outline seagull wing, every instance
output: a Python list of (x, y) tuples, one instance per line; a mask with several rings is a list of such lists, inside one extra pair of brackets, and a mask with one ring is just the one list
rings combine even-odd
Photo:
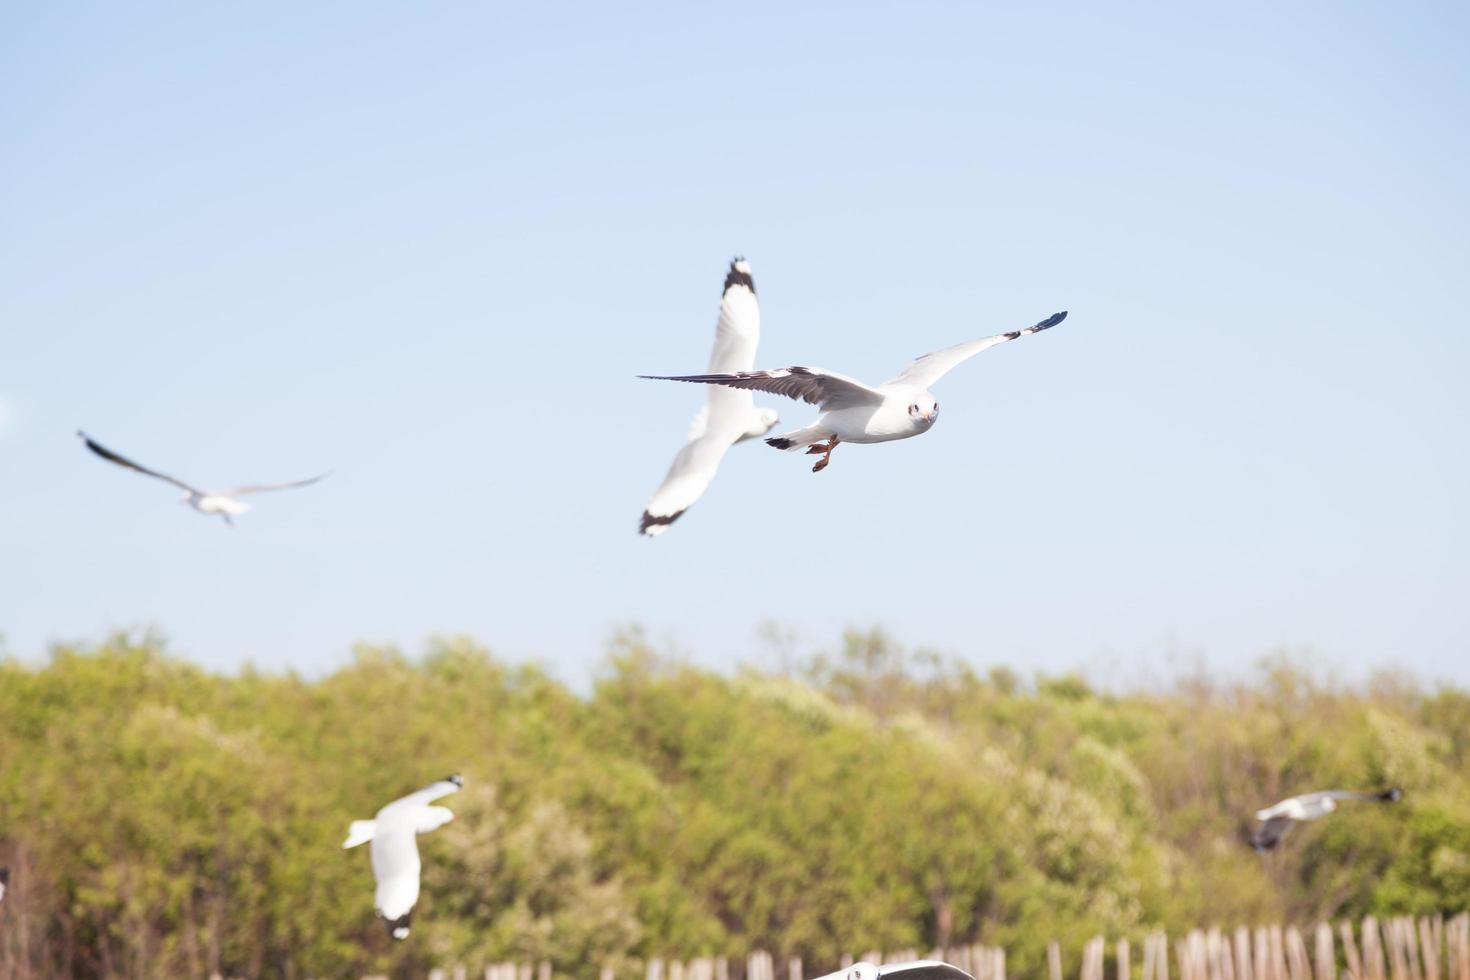
[(111, 451), (93, 440), (80, 430), (76, 433), (83, 441), (86, 447), (97, 455), (111, 462), (143, 474), (166, 481), (190, 493), (198, 494), (203, 492), (178, 479), (168, 475), (147, 468)]
[(219, 496), (232, 497), (264, 492), (302, 487), (315, 483), (329, 475), (331, 471), (303, 480), (270, 484), (242, 486), (219, 491)]
[(427, 806), (440, 798), (459, 792), (462, 785), (462, 778), (457, 775), (452, 775), (389, 803), (378, 812), (376, 819), (381, 820), (386, 816), (390, 817), (401, 811)]
[(405, 821), (398, 821), (389, 829), (381, 830), (371, 841), (371, 863), (376, 883), (375, 902), (379, 914), (390, 920), (395, 920), (408, 913), (416, 902), (420, 887), (420, 873), (421, 867), (413, 825)]
[(660, 534), (700, 498), (714, 478), (721, 460), (734, 441), (734, 435), (702, 431), (678, 451), (664, 479), (649, 501), (641, 518), (639, 532), (652, 537)]
[(879, 977), (897, 980), (975, 980), (970, 975), (960, 968), (944, 962), (932, 960), (922, 960), (885, 964), (879, 967)]
[(955, 367), (984, 350), (999, 344), (1048, 329), (1063, 321), (1068, 313), (1063, 310), (1030, 327), (959, 344), (921, 356), (900, 373), (884, 384), (895, 386), (909, 386), (926, 390)]
[(825, 411), (868, 405), (877, 406), (886, 400), (883, 393), (850, 377), (822, 369), (799, 366), (775, 370), (680, 376), (639, 376), (647, 379), (691, 382), (770, 392), (818, 406)]
[(1280, 842), (1291, 828), (1294, 821), (1290, 817), (1276, 816), (1263, 821), (1251, 835), (1250, 842), (1257, 851), (1274, 849)]
[(710, 373), (729, 373), (752, 370), (760, 332), (760, 312), (749, 264), (743, 259), (737, 258), (731, 262), (724, 281), (714, 343), (708, 367)]
[[(691, 423), (686, 444), (679, 450), (665, 477), (644, 510), (638, 530), (652, 537), (661, 533), (702, 496), (715, 475), (724, 454), (743, 431), (754, 407), (751, 391), (711, 385), (707, 401)], [(760, 313), (749, 263), (739, 257), (731, 262), (725, 278), (709, 367), (711, 374), (751, 370), (759, 339)]]

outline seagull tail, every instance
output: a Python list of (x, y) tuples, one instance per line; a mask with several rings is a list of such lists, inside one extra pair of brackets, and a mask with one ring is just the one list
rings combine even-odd
[(375, 820), (357, 820), (350, 823), (349, 835), (342, 845), (344, 849), (349, 849), (372, 840), (375, 835)]
[(825, 441), (831, 437), (831, 433), (817, 425), (813, 424), (778, 436), (765, 439), (766, 444), (781, 450), (795, 452), (816, 443)]

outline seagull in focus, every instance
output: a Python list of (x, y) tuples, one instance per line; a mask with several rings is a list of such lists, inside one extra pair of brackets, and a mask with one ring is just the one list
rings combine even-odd
[(951, 369), (992, 346), (1052, 328), (1068, 316), (1064, 310), (1026, 328), (970, 341), (921, 356), (899, 374), (875, 387), (826, 369), (799, 366), (773, 370), (712, 373), (681, 376), (640, 376), (648, 379), (690, 382), (769, 392), (818, 406), (822, 414), (812, 425), (765, 440), (767, 444), (784, 451), (805, 451), (822, 457), (813, 467), (813, 473), (825, 469), (838, 442), (869, 444), (908, 438), (928, 431), (938, 418), (938, 402), (928, 390)]
[(878, 965), (865, 961), (859, 961), (844, 969), (820, 977), (815, 980), (878, 980), (885, 977), (894, 980), (975, 980), (966, 971), (945, 962), (934, 960), (918, 960)]
[(411, 913), (419, 895), (421, 865), (415, 835), (427, 833), (453, 820), (455, 815), (446, 807), (429, 805), (434, 801), (459, 791), (463, 784), (462, 776), (455, 774), (386, 805), (370, 820), (352, 821), (343, 848), (348, 849), (370, 841), (371, 863), (376, 882), (375, 903), (377, 914), (385, 920), (390, 934), (396, 941), (409, 936)]
[(1339, 800), (1356, 800), (1386, 802), (1396, 802), (1402, 798), (1402, 792), (1397, 786), (1385, 790), (1373, 792), (1334, 790), (1315, 792), (1291, 797), (1265, 809), (1259, 810), (1255, 815), (1260, 824), (1251, 835), (1250, 842), (1258, 852), (1274, 849), (1296, 822), (1318, 819), (1335, 811)]
[(252, 509), (250, 505), (235, 499), (240, 496), (270, 491), (303, 487), (319, 481), (330, 473), (324, 473), (308, 479), (283, 483), (248, 485), (217, 491), (204, 490), (190, 485), (176, 478), (142, 466), (104, 447), (79, 430), (77, 434), (88, 449), (105, 460), (146, 475), (168, 482), (185, 491), (185, 495), (180, 502), (187, 504), (202, 514), (221, 516), (227, 525), (233, 526), (232, 516), (242, 514)]
[[(726, 451), (734, 444), (766, 435), (779, 421), (778, 413), (768, 408), (755, 408), (751, 392), (713, 387), (689, 428), (686, 444), (679, 450), (664, 479), (644, 509), (639, 528), (640, 533), (652, 537), (662, 533), (702, 496), (714, 477)], [(721, 375), (748, 372), (753, 368), (760, 330), (760, 312), (750, 266), (742, 257), (731, 261), (725, 279), (708, 372)]]

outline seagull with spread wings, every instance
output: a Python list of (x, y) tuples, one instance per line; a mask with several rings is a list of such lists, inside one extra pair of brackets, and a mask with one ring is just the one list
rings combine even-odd
[(455, 774), (383, 806), (372, 820), (352, 821), (343, 848), (348, 849), (370, 841), (371, 863), (376, 883), (375, 907), (394, 939), (401, 940), (409, 936), (411, 914), (420, 892), (421, 863), (415, 836), (433, 831), (454, 819), (454, 813), (445, 807), (429, 805), (436, 800), (459, 791), (463, 784), (462, 776)]
[[(706, 404), (696, 414), (684, 445), (676, 455), (670, 469), (643, 512), (639, 529), (643, 535), (655, 536), (667, 530), (708, 488), (727, 450), (738, 442), (763, 436), (780, 421), (776, 412), (768, 408), (756, 409), (751, 391), (711, 386)], [(732, 260), (725, 278), (714, 342), (708, 372), (721, 375), (751, 371), (760, 334), (760, 312), (749, 264), (742, 257)]]
[(281, 483), (242, 486), (218, 491), (213, 491), (197, 488), (169, 475), (144, 467), (104, 447), (79, 430), (77, 434), (88, 449), (105, 460), (135, 471), (167, 482), (185, 491), (185, 495), (180, 502), (188, 504), (201, 514), (222, 516), (226, 524), (233, 526), (232, 515), (240, 515), (250, 510), (251, 506), (234, 498), (250, 494), (301, 487), (315, 483), (330, 474), (324, 473), (308, 479)]
[(1255, 816), (1260, 823), (1251, 836), (1250, 843), (1258, 852), (1274, 849), (1295, 823), (1320, 818), (1335, 811), (1340, 800), (1396, 802), (1402, 798), (1402, 792), (1397, 786), (1386, 790), (1371, 792), (1336, 790), (1321, 791), (1294, 796), (1257, 812)]
[(952, 369), (982, 351), (999, 344), (1051, 328), (1068, 316), (1064, 310), (1026, 328), (967, 342), (921, 356), (899, 374), (874, 387), (847, 376), (820, 368), (792, 367), (777, 370), (729, 372), (682, 376), (641, 376), (649, 379), (682, 381), (769, 392), (818, 406), (823, 414), (811, 425), (764, 441), (777, 449), (822, 455), (813, 468), (813, 473), (825, 469), (838, 442), (868, 444), (907, 438), (927, 432), (937, 420), (938, 403), (928, 389)]

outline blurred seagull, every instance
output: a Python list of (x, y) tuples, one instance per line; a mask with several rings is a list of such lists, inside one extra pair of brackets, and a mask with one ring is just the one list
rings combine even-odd
[(808, 453), (823, 456), (813, 467), (813, 473), (825, 469), (838, 442), (875, 443), (912, 437), (928, 431), (937, 419), (938, 404), (928, 389), (953, 368), (989, 347), (1054, 327), (1068, 315), (1065, 310), (1027, 328), (966, 342), (921, 356), (900, 373), (875, 388), (839, 373), (808, 367), (682, 376), (641, 376), (649, 379), (682, 381), (765, 391), (818, 405), (823, 414), (811, 425), (764, 441), (779, 450), (796, 451), (806, 447)]
[(324, 473), (305, 480), (271, 484), (249, 485), (218, 491), (203, 490), (189, 485), (178, 479), (142, 466), (104, 447), (79, 430), (76, 434), (92, 452), (106, 460), (140, 473), (166, 481), (185, 491), (185, 497), (179, 502), (188, 504), (201, 514), (221, 516), (228, 525), (233, 526), (232, 515), (240, 515), (250, 510), (251, 506), (233, 498), (249, 494), (307, 486), (319, 481), (330, 473)]
[(894, 980), (975, 980), (965, 971), (950, 964), (935, 960), (920, 960), (878, 965), (865, 961), (859, 961), (844, 969), (821, 977), (816, 980), (878, 980), (885, 977)]
[(371, 840), (371, 862), (376, 883), (375, 904), (378, 916), (384, 918), (391, 937), (399, 941), (409, 936), (411, 913), (419, 895), (421, 864), (415, 838), (417, 834), (427, 833), (453, 820), (454, 814), (445, 807), (430, 805), (433, 801), (459, 791), (463, 784), (462, 776), (455, 774), (386, 805), (377, 812), (374, 819), (352, 821), (343, 848), (348, 849)]
[(10, 873), (8, 868), (0, 868), (0, 901), (3, 901), (9, 884)]
[(1403, 795), (1397, 786), (1383, 791), (1369, 792), (1336, 790), (1308, 793), (1286, 799), (1255, 814), (1256, 819), (1261, 822), (1250, 837), (1250, 843), (1259, 852), (1274, 849), (1296, 822), (1317, 819), (1335, 811), (1339, 800), (1361, 800), (1387, 802), (1397, 802)]
[[(734, 444), (765, 435), (780, 420), (775, 410), (754, 408), (753, 396), (746, 391), (710, 388), (707, 402), (697, 413), (689, 429), (686, 443), (679, 451), (663, 481), (651, 498), (641, 518), (639, 532), (650, 537), (660, 535), (702, 496), (712, 480), (726, 451)], [(750, 266), (742, 257), (732, 260), (725, 278), (715, 338), (708, 369), (713, 375), (749, 372), (753, 367), (760, 329), (760, 313)]]

